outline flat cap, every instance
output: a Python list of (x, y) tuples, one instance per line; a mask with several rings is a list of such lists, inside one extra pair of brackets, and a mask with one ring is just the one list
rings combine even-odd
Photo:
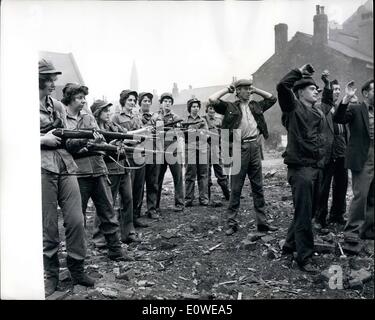
[(312, 85), (316, 86), (316, 88), (319, 92), (319, 87), (315, 82), (313, 78), (309, 77), (305, 77), (301, 79), (297, 81), (296, 81), (293, 87), (293, 92), (297, 92), (300, 89), (302, 89), (308, 86)]
[(243, 86), (249, 86), (253, 85), (253, 81), (249, 79), (241, 79), (239, 80), (238, 80), (234, 83), (234, 87), (237, 88)]
[(39, 74), (62, 74), (62, 72), (55, 69), (55, 68), (51, 61), (45, 60), (47, 59), (41, 59), (38, 64), (39, 64)]
[(104, 110), (104, 109), (113, 105), (113, 104), (108, 102), (99, 99), (94, 101), (90, 108), (92, 112), (92, 113), (96, 118), (100, 113), (100, 112)]

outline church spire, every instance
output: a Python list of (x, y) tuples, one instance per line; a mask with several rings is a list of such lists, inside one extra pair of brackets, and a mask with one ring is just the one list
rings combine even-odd
[(138, 76), (136, 64), (134, 59), (131, 71), (130, 84), (130, 89), (133, 90), (138, 91)]

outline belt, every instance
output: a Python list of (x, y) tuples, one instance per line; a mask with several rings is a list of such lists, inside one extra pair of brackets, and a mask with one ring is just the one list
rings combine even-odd
[(256, 136), (248, 137), (250, 138), (242, 139), (241, 142), (244, 143), (253, 142), (257, 140), (258, 136), (257, 134)]

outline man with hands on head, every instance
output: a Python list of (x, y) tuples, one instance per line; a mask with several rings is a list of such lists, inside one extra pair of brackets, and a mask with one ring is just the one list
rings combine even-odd
[(286, 150), (284, 154), (284, 162), (288, 167), (287, 177), (292, 189), (294, 208), (294, 217), (289, 227), (285, 243), (282, 250), (284, 254), (292, 254), (297, 251), (296, 261), (301, 270), (307, 272), (317, 272), (312, 259), (314, 244), (312, 225), (312, 218), (319, 192), (321, 174), (324, 166), (325, 140), (323, 132), (325, 120), (324, 114), (316, 105), (318, 98), (318, 87), (312, 77), (314, 70), (311, 65), (307, 64), (299, 68), (294, 69), (287, 73), (277, 85), (279, 104), (283, 114), (283, 121), (288, 133), (288, 140)]
[[(348, 181), (348, 172), (345, 166), (345, 159), (346, 147), (349, 137), (349, 129), (344, 125), (333, 122), (333, 115), (338, 105), (340, 93), (340, 86), (337, 80), (329, 81), (329, 71), (325, 70), (322, 75), (322, 79), (324, 83), (324, 87), (322, 99), (321, 108), (326, 117), (325, 133), (326, 139), (326, 146), (325, 165), (323, 173), (320, 196), (317, 205), (315, 220), (315, 225), (318, 231), (327, 225), (327, 223), (335, 223), (341, 225), (345, 225), (344, 215), (346, 211), (346, 197)], [(332, 202), (331, 209), (328, 217), (328, 202), (331, 185), (332, 181)]]
[(341, 124), (348, 124), (350, 129), (350, 137), (347, 149), (347, 168), (351, 169), (352, 177), (352, 187), (354, 196), (351, 203), (349, 211), (349, 217), (344, 229), (344, 237), (346, 242), (355, 244), (359, 242), (359, 238), (366, 239), (374, 239), (374, 80), (372, 79), (365, 82), (361, 89), (363, 99), (363, 103), (357, 103), (358, 99), (355, 93), (357, 89), (354, 88), (354, 81), (350, 81), (345, 88), (345, 94), (333, 117), (334, 121)]
[[(238, 230), (238, 223), (236, 219), (240, 204), (240, 198), (246, 175), (249, 177), (251, 186), (256, 216), (257, 227), (259, 231), (274, 231), (278, 228), (269, 225), (266, 218), (262, 176), (261, 151), (261, 146), (259, 142), (260, 134), (268, 139), (268, 130), (263, 113), (274, 105), (277, 100), (272, 94), (257, 88), (253, 86), (253, 78), (239, 80), (227, 88), (216, 93), (209, 97), (209, 102), (213, 107), (217, 113), (224, 115), (222, 123), (222, 129), (229, 129), (232, 134), (234, 129), (241, 129), (241, 165), (240, 172), (231, 177), (231, 190), (229, 204), (227, 211), (227, 224), (226, 235), (231, 235)], [(236, 101), (232, 102), (221, 100), (224, 95), (236, 92)], [(258, 94), (264, 99), (260, 101), (252, 100), (252, 94)], [(235, 135), (230, 134), (230, 140)]]

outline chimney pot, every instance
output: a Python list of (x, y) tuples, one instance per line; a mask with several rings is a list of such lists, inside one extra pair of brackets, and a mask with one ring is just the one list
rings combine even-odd
[(288, 40), (288, 28), (287, 24), (282, 23), (278, 23), (280, 24), (275, 25), (274, 29), (275, 31), (275, 53), (277, 53), (281, 52), (286, 48)]
[(314, 26), (313, 43), (316, 45), (322, 45), (327, 44), (328, 40), (328, 18), (326, 14), (324, 14), (324, 7), (318, 6), (317, 7), (317, 13), (314, 17), (313, 20)]
[(320, 14), (320, 5), (316, 5), (316, 13), (317, 15)]

